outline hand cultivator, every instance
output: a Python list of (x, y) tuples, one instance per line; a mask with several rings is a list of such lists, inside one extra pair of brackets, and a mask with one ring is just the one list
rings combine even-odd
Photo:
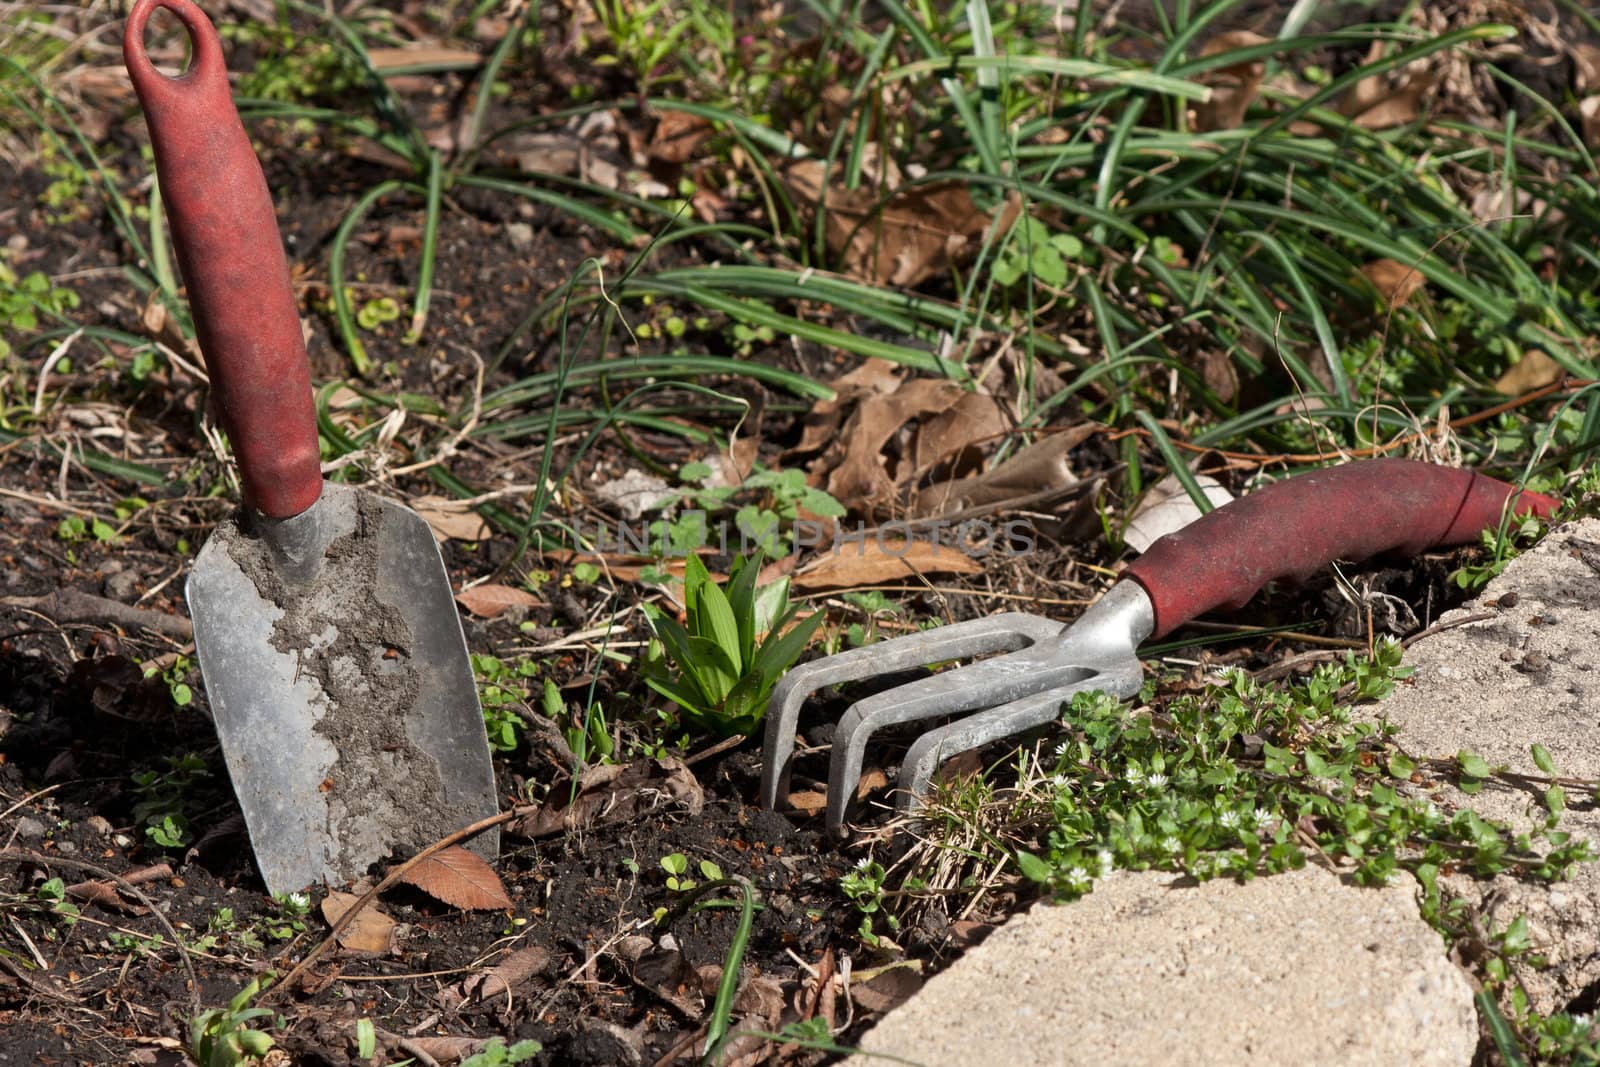
[(829, 833), (840, 835), (871, 735), (888, 726), (956, 715), (963, 716), (918, 737), (904, 758), (899, 781), (903, 803), (908, 807), (926, 792), (939, 764), (958, 754), (1051, 721), (1074, 694), (1098, 690), (1121, 699), (1137, 694), (1143, 678), (1137, 647), (1212, 609), (1241, 607), (1270, 580), (1303, 580), (1336, 559), (1360, 560), (1385, 552), (1411, 554), (1474, 540), (1507, 513), (1549, 515), (1556, 501), (1467, 471), (1402, 460), (1372, 460), (1301, 475), (1240, 499), (1155, 542), (1080, 619), (1068, 626), (1033, 614), (1009, 613), (934, 629), (817, 660), (792, 670), (775, 689), (768, 709), (761, 800), (770, 809), (786, 798), (797, 721), (805, 698), (823, 687), (973, 656), (1006, 653), (888, 690), (852, 704), (838, 725), (832, 745), (826, 823)]

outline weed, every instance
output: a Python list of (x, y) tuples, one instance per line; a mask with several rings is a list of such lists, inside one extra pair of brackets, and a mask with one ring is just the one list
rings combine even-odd
[(69, 544), (85, 543), (91, 539), (102, 544), (113, 544), (120, 540), (114, 526), (97, 517), (86, 518), (80, 515), (69, 515), (60, 520), (57, 527), (57, 538)]
[(181, 708), (189, 706), (193, 700), (193, 690), (189, 683), (194, 669), (194, 663), (188, 656), (177, 655), (169, 666), (162, 668), (152, 666), (146, 669), (145, 678), (160, 676), (165, 683), (174, 706)]
[(531, 1040), (522, 1040), (510, 1046), (506, 1045), (503, 1039), (498, 1037), (490, 1039), (482, 1050), (463, 1060), (460, 1067), (505, 1067), (530, 1061), (542, 1051), (542, 1046), (539, 1042)]
[(271, 1051), (275, 1043), (269, 1034), (254, 1029), (249, 1025), (255, 1020), (272, 1016), (269, 1009), (249, 1006), (273, 976), (270, 972), (251, 981), (223, 1008), (206, 1010), (190, 1022), (188, 1053), (200, 1067), (242, 1067), (261, 1058)]
[(141, 771), (132, 775), (135, 797), (133, 815), (135, 822), (144, 825), (146, 836), (159, 847), (173, 849), (185, 847), (191, 840), (189, 810), (199, 802), (195, 792), (209, 781), (210, 773), (201, 757), (193, 752), (169, 758), (166, 771)]
[(652, 605), (647, 606), (647, 617), (661, 645), (662, 655), (646, 660), (646, 681), (651, 689), (674, 702), (690, 726), (720, 735), (752, 734), (762, 719), (773, 686), (803, 651), (823, 619), (820, 612), (784, 631), (799, 611), (787, 601), (787, 577), (757, 592), (755, 583), (763, 560), (759, 552), (735, 561), (725, 590), (714, 582), (697, 556), (689, 555), (685, 562), (685, 599), (687, 628)]
[(471, 661), (478, 684), (479, 695), (489, 739), (494, 748), (502, 752), (515, 751), (527, 724), (517, 709), (526, 706), (527, 692), (524, 686), (526, 681), (538, 672), (538, 666), (526, 658), (511, 665), (494, 656), (472, 654)]
[(311, 911), (311, 900), (307, 894), (299, 892), (273, 894), (273, 907), (262, 923), (267, 936), (273, 940), (286, 941), (306, 930), (304, 919)]
[(12, 340), (39, 329), (41, 316), (58, 319), (79, 305), (79, 295), (71, 289), (53, 286), (46, 275), (36, 271), (21, 277), (0, 259), (0, 360), (9, 357), (14, 351)]
[(67, 899), (64, 880), (59, 877), (54, 877), (40, 884), (35, 891), (37, 899), (48, 906), (51, 912), (58, 917), (63, 926), (71, 926), (76, 923), (81, 913), (77, 905)]
[(899, 918), (883, 907), (887, 872), (882, 864), (868, 857), (863, 857), (854, 868), (843, 876), (840, 883), (841, 890), (863, 915), (859, 933), (864, 943), (876, 947), (882, 942), (874, 929), (875, 917), (885, 918), (891, 933), (899, 933)]

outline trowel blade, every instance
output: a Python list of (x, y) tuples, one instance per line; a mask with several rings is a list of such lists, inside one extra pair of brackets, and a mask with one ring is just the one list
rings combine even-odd
[[(217, 528), (197, 558), (186, 588), (197, 653), (219, 740), (263, 878), (272, 893), (295, 891), (317, 882), (340, 884), (365, 874), (370, 864), (396, 854), (410, 854), (469, 823), (497, 813), (497, 802), (490, 753), (467, 649), (439, 551), (427, 524), (412, 511), (368, 492), (328, 483), (317, 505), (314, 553), (322, 558), (314, 577), (298, 580), (262, 539), (231, 519)], [(470, 845), (491, 860), (498, 851), (498, 834), (490, 830)]]

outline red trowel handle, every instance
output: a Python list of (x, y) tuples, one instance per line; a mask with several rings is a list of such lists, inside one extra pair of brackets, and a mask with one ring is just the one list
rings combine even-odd
[(1557, 501), (1465, 470), (1403, 460), (1385, 459), (1348, 464), (1291, 478), (1228, 504), (1156, 542), (1124, 572), (1144, 587), (1155, 609), (1155, 638), (1216, 607), (1240, 607), (1268, 582), (1277, 579), (1305, 579), (1334, 560), (1362, 560), (1384, 552), (1415, 554), (1431, 548), (1469, 542), (1499, 523), (1509, 500), (1513, 514), (1549, 516)]
[[(321, 489), (318, 442), (308, 365), (294, 296), (265, 178), (231, 100), (220, 40), (207, 16), (189, 0), (136, 0), (127, 20), (123, 56), (149, 125), (163, 197), (213, 390), (213, 401), (237, 455), (246, 501), (271, 518), (290, 518), (315, 504)], [(156, 71), (143, 44), (147, 20), (158, 6), (180, 18), (194, 43), (190, 69), (173, 79)]]

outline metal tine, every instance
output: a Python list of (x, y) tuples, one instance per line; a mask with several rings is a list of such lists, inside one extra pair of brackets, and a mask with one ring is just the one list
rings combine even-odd
[(1011, 612), (957, 623), (859, 648), (800, 665), (788, 672), (775, 688), (768, 705), (760, 802), (770, 810), (787, 796), (795, 732), (803, 704), (811, 694), (829, 686), (947, 661), (998, 652), (1010, 652), (1058, 637), (1065, 627), (1061, 622), (1029, 613)]
[(915, 808), (928, 793), (934, 776), (944, 763), (962, 753), (980, 748), (990, 743), (1046, 724), (1058, 718), (1064, 705), (1079, 693), (1099, 690), (1117, 699), (1126, 699), (1138, 693), (1143, 681), (1137, 671), (1110, 670), (1097, 672), (1090, 678), (969, 715), (920, 736), (910, 747), (902, 763), (900, 773), (900, 806), (905, 812)]
[(828, 832), (839, 835), (859, 780), (866, 746), (873, 733), (884, 727), (952, 714), (990, 709), (1047, 691), (1094, 681), (1096, 669), (1066, 657), (1053, 641), (928, 677), (858, 701), (845, 712), (835, 733), (830, 766), (827, 818)]

